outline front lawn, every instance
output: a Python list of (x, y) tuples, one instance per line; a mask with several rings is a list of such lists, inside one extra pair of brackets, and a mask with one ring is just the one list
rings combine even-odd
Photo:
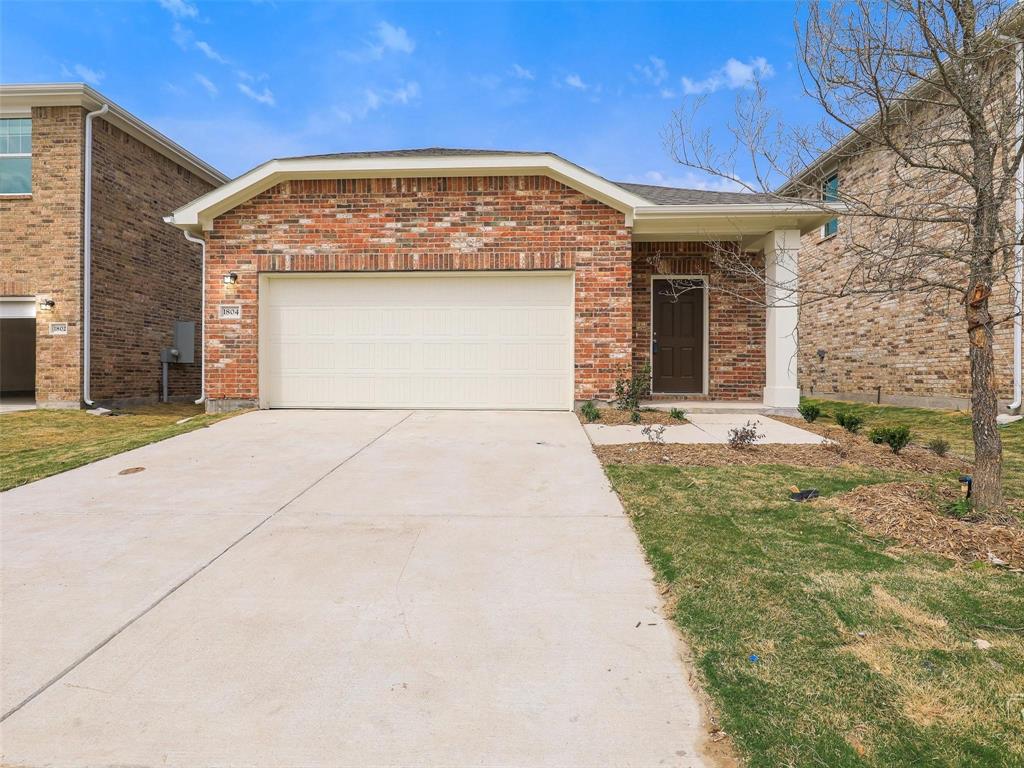
[[(826, 497), (861, 486), (908, 479), (906, 475), (851, 465), (833, 467), (610, 465), (606, 470), (629, 513), (659, 579), (664, 582), (673, 617), (689, 643), (705, 687), (717, 708), (721, 724), (749, 766), (1024, 766), (1024, 576), (980, 564), (966, 566), (870, 537), (825, 501), (801, 505), (788, 500), (789, 485), (818, 488)], [(953, 415), (913, 423), (917, 430), (962, 428)], [(1010, 442), (1020, 446), (1019, 432)]]
[[(802, 402), (814, 403), (822, 409), (822, 415), (819, 420), (832, 424), (836, 413), (840, 411), (853, 411), (865, 419), (865, 425), (862, 431), (865, 435), (874, 426), (885, 424), (905, 424), (911, 428), (913, 442), (924, 444), (933, 438), (942, 438), (949, 442), (952, 451), (969, 459), (973, 458), (973, 446), (970, 414), (964, 412), (840, 402), (824, 400), (806, 399)], [(1003, 445), (1004, 467), (1004, 493), (1009, 498), (1024, 498), (1024, 419), (999, 429)]]
[(0, 491), (5, 490), (77, 467), (100, 459), (203, 427), (225, 417), (225, 415), (206, 415), (201, 405), (172, 403), (137, 407), (124, 410), (115, 416), (94, 416), (80, 410), (40, 410), (13, 412), (0, 415)]

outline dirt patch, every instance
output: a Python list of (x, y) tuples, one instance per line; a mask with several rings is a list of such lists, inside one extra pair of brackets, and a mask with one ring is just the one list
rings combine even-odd
[(969, 464), (957, 457), (941, 457), (925, 449), (910, 446), (898, 455), (894, 455), (888, 447), (875, 445), (865, 439), (846, 435), (835, 435), (833, 443), (826, 445), (790, 445), (778, 444), (756, 445), (741, 449), (734, 449), (722, 444), (664, 444), (656, 443), (596, 446), (595, 451), (603, 464), (666, 464), (680, 466), (748, 466), (768, 464), (781, 464), (819, 468), (827, 468), (853, 465), (893, 472), (904, 471), (929, 474), (949, 472), (966, 471)]
[[(957, 488), (939, 487), (935, 488), (926, 483), (887, 483), (859, 487), (839, 496), (814, 503), (835, 509), (853, 519), (870, 535), (894, 539), (903, 545), (908, 545), (962, 562), (988, 561), (990, 553), (1015, 568), (1024, 568), (1024, 528), (1011, 513), (997, 521), (966, 521), (943, 514), (944, 508), (958, 500), (959, 493)], [(1024, 513), (1024, 502), (1016, 500), (1008, 503), (1013, 507), (1009, 512)]]
[[(616, 408), (605, 408), (600, 410), (601, 418), (594, 422), (588, 422), (577, 412), (578, 417), (583, 424), (593, 423), (598, 425), (615, 426), (636, 424), (631, 419), (631, 415), (629, 411)], [(640, 410), (640, 424), (662, 424), (667, 426), (687, 423), (685, 419), (679, 420), (671, 417), (667, 411), (655, 410)]]

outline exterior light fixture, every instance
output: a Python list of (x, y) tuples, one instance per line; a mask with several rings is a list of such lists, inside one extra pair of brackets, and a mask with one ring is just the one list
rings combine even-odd
[(238, 274), (235, 272), (230, 272), (223, 276), (223, 284), (229, 285), (237, 283), (238, 278)]
[(55, 300), (47, 298), (40, 300), (39, 304), (41, 309), (46, 310), (52, 310), (55, 306)]

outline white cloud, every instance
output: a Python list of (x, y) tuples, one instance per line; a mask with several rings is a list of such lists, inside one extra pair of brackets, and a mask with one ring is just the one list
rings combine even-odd
[(353, 61), (369, 61), (382, 59), (386, 53), (393, 52), (411, 54), (415, 49), (415, 43), (404, 28), (393, 25), (385, 21), (381, 21), (377, 25), (374, 32), (374, 40), (366, 43), (362, 50), (343, 52), (343, 55)]
[(222, 64), (227, 64), (228, 60), (213, 48), (211, 45), (204, 41), (197, 41), (194, 46), (203, 53), (208, 58)]
[(588, 86), (578, 74), (570, 74), (565, 77), (564, 80), (565, 85), (578, 90), (587, 90)]
[(512, 74), (515, 78), (523, 80), (534, 80), (535, 76), (532, 71), (514, 62), (512, 69)]
[(415, 44), (410, 38), (404, 28), (394, 26), (385, 21), (382, 21), (378, 24), (376, 32), (379, 43), (384, 49), (406, 53), (412, 53), (415, 48)]
[(179, 22), (175, 22), (173, 26), (171, 35), (172, 39), (177, 46), (183, 50), (188, 50), (191, 46), (193, 36), (190, 30), (182, 26)]
[(389, 105), (407, 105), (419, 98), (421, 91), (419, 84), (414, 81), (409, 81), (392, 90), (381, 90), (369, 88), (364, 91), (362, 101), (352, 106), (342, 107), (337, 107), (332, 111), (335, 117), (348, 125), (358, 119), (363, 119), (373, 112)]
[(755, 57), (745, 63), (730, 57), (723, 66), (710, 74), (703, 80), (695, 81), (684, 76), (681, 81), (683, 92), (688, 95), (712, 93), (723, 88), (732, 89), (751, 87), (756, 80), (769, 78), (774, 75), (774, 69), (764, 57)]
[(268, 88), (264, 87), (262, 91), (257, 91), (246, 83), (240, 82), (238, 85), (239, 90), (250, 99), (268, 106), (275, 106), (276, 102), (273, 94)]
[(186, 0), (158, 0), (160, 5), (174, 16), (178, 18), (195, 18), (198, 14), (198, 9)]
[(197, 72), (195, 76), (196, 81), (207, 91), (210, 96), (216, 96), (219, 91), (218, 87), (208, 78)]
[(634, 65), (634, 69), (640, 74), (642, 78), (651, 84), (657, 86), (665, 82), (668, 77), (668, 72), (665, 61), (657, 56), (652, 55), (648, 57), (648, 63), (641, 65)]
[(681, 175), (671, 175), (655, 170), (650, 170), (645, 173), (638, 183), (642, 183), (660, 186), (717, 191), (748, 191), (740, 180), (709, 176), (689, 170), (684, 171)]
[(105, 73), (93, 69), (77, 62), (70, 70), (66, 67), (62, 67), (62, 71), (66, 77), (76, 77), (80, 80), (93, 85), (97, 85), (105, 78)]

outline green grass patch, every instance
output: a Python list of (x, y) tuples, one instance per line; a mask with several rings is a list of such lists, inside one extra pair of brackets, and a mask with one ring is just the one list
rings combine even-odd
[[(837, 412), (850, 412), (863, 417), (865, 427), (861, 430), (866, 434), (874, 427), (902, 424), (910, 427), (913, 442), (925, 446), (932, 438), (942, 438), (949, 442), (951, 452), (973, 460), (973, 445), (970, 414), (962, 411), (951, 411), (810, 399), (803, 399), (801, 403), (809, 403), (818, 406), (821, 410), (820, 422), (834, 423)], [(1009, 498), (1024, 498), (1024, 420), (999, 428), (1003, 447), (1004, 469), (1004, 493)]]
[[(1024, 693), (1024, 631), (1024, 588), (1022, 577), (984, 567), (962, 569), (936, 557), (889, 553), (884, 542), (867, 537), (857, 527), (823, 509), (788, 501), (788, 486), (815, 487), (828, 496), (860, 485), (904, 479), (888, 473), (854, 468), (826, 470), (771, 466), (710, 468), (612, 465), (606, 471), (628, 510), (659, 579), (671, 585), (675, 619), (685, 635), (723, 725), (750, 766), (773, 768), (780, 766), (1024, 766), (1024, 702), (1013, 698)], [(974, 647), (978, 637), (992, 644), (987, 651)]]
[[(127, 409), (117, 416), (92, 416), (80, 410), (38, 410), (13, 412), (0, 415), (0, 492), (154, 442), (198, 429), (224, 418), (231, 414), (206, 415), (200, 405), (171, 403)], [(187, 417), (195, 417), (182, 424), (175, 423)]]

